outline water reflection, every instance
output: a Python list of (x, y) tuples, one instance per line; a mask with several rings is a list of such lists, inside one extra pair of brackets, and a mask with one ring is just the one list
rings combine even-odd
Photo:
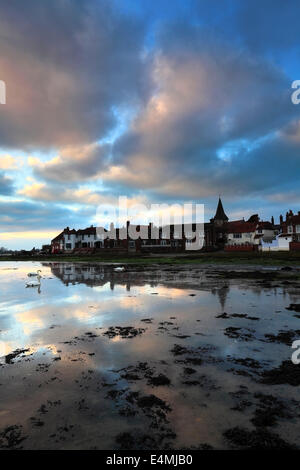
[(47, 264), (43, 262), (43, 266), (49, 266), (53, 274), (62, 281), (65, 285), (74, 284), (77, 282), (84, 283), (87, 285), (103, 285), (110, 280), (110, 274), (107, 269), (102, 266), (88, 265), (81, 266), (80, 264), (52, 263)]
[(226, 306), (226, 303), (227, 297), (229, 293), (229, 284), (227, 283), (218, 288), (212, 288), (211, 292), (212, 292), (213, 295), (217, 295), (219, 299), (220, 305), (222, 310), (224, 310)]
[[(206, 443), (218, 448), (227, 448), (221, 433), (226, 427), (238, 425), (249, 427), (251, 414), (234, 412), (234, 395), (242, 385), (247, 388), (250, 402), (256, 392), (262, 392), (255, 369), (237, 365), (242, 358), (250, 358), (262, 367), (271, 367), (290, 357), (290, 345), (266, 342), (265, 335), (289, 328), (297, 331), (299, 320), (285, 309), (297, 297), (297, 287), (284, 285), (265, 288), (254, 282), (224, 280), (215, 276), (212, 269), (130, 267), (125, 273), (114, 273), (112, 266), (60, 263), (42, 263), (42, 283), (40, 292), (25, 288), (27, 273), (40, 267), (38, 263), (1, 263), (0, 268), (0, 325), (2, 361), (0, 395), (2, 427), (18, 425), (25, 438), (22, 445), (26, 448), (113, 448), (122, 446), (116, 437), (123, 432), (131, 433), (135, 448), (139, 445), (138, 436), (145, 433), (155, 441), (155, 446), (188, 447)], [(275, 430), (293, 441), (298, 423), (284, 423)], [(158, 404), (143, 407), (150, 395), (156, 395)], [(300, 399), (295, 386), (287, 392), (290, 398)], [(236, 328), (242, 335), (230, 335), (230, 328)], [(15, 350), (20, 350), (13, 359), (6, 357)], [(278, 390), (269, 389), (263, 393), (279, 394)], [(226, 308), (228, 318), (219, 318)], [(157, 386), (163, 375), (165, 383)], [(230, 315), (243, 314), (238, 318)]]

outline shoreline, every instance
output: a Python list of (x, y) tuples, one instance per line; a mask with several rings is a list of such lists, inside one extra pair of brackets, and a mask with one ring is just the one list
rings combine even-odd
[(0, 262), (22, 262), (26, 261), (33, 262), (54, 262), (58, 263), (62, 262), (79, 263), (104, 264), (118, 264), (155, 265), (159, 264), (176, 265), (212, 265), (210, 264), (218, 265), (222, 264), (229, 265), (237, 265), (276, 266), (292, 265), (300, 267), (300, 252), (289, 252), (249, 254), (241, 252), (232, 254), (234, 253), (216, 252), (218, 253), (207, 253), (191, 255), (191, 254), (179, 254), (152, 255), (148, 256), (138, 255), (130, 255), (122, 256), (118, 255), (92, 256), (53, 255), (45, 256), (0, 256)]

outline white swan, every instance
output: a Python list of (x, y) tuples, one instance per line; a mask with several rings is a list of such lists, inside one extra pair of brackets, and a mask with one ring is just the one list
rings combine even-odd
[(40, 270), (36, 271), (38, 272), (29, 272), (27, 275), (28, 277), (39, 276), (39, 273), (42, 271)]
[(34, 281), (30, 281), (26, 283), (26, 287), (40, 287), (41, 284), (40, 279), (41, 281), (41, 277), (38, 273), (37, 276), (37, 281), (33, 280)]
[(125, 267), (124, 266), (122, 267), (118, 267), (114, 268), (114, 271), (117, 272), (121, 272), (125, 271)]

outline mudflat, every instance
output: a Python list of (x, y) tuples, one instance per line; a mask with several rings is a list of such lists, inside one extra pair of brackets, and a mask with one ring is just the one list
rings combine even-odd
[[(115, 272), (112, 265), (97, 263), (16, 262), (8, 261), (0, 264), (0, 449), (199, 449), (298, 448), (300, 432), (300, 366), (291, 362), (293, 341), (300, 340), (300, 269), (297, 265), (273, 267), (231, 264), (134, 264), (126, 265), (125, 272)], [(26, 288), (27, 273), (42, 269), (41, 287)]]

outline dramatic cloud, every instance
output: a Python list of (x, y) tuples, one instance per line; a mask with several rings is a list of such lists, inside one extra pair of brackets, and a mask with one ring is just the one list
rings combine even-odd
[(258, 212), (265, 217), (284, 212), (289, 201), (299, 206), (300, 142), (300, 107), (291, 103), (291, 82), (297, 78), (300, 49), (298, 29), (299, 5), (292, 0), (287, 0), (283, 8), (281, 0), (224, 0), (220, 6), (208, 0), (169, 1), (165, 0), (54, 0), (48, 3), (37, 0), (12, 0), (0, 3), (0, 79), (7, 83), (7, 104), (0, 109), (0, 232), (28, 233), (36, 226), (48, 233), (55, 228), (59, 231), (64, 226), (87, 226), (94, 220), (96, 205), (111, 204), (120, 195), (127, 195), (131, 201), (180, 202), (188, 199), (205, 203), (207, 219), (212, 215), (218, 194), (222, 193), (228, 213), (238, 217)]
[(87, 0), (57, 0), (45, 3), (38, 0), (12, 0), (0, 4), (1, 51), (0, 56), (1, 79), (5, 81), (7, 86), (7, 103), (0, 115), (0, 138), (2, 146), (21, 147), (49, 147), (66, 146), (96, 141), (118, 124), (117, 110), (125, 106), (137, 106), (146, 92), (146, 68), (143, 63), (142, 52), (144, 37), (144, 27), (142, 23), (125, 15), (119, 15), (109, 1)]
[(29, 158), (29, 163), (33, 168), (36, 175), (42, 177), (47, 180), (52, 180), (63, 183), (67, 183), (79, 181), (87, 179), (92, 179), (97, 178), (100, 170), (108, 163), (110, 154), (110, 145), (101, 145), (95, 143), (77, 147), (64, 147), (57, 156), (45, 163), (36, 158), (32, 157)]
[[(173, 195), (200, 197), (210, 196), (212, 190), (232, 194), (238, 191), (247, 192), (258, 189), (256, 174), (259, 167), (265, 167), (264, 158), (270, 166), (269, 147), (273, 153), (272, 162), (285, 164), (289, 145), (278, 139), (276, 133), (294, 118), (297, 112), (290, 99), (290, 82), (278, 68), (228, 45), (220, 42), (217, 37), (206, 39), (199, 28), (176, 25), (171, 29), (163, 32), (160, 42), (160, 48), (154, 59), (153, 76), (157, 91), (151, 98), (133, 123), (130, 130), (117, 141), (114, 147), (114, 165), (102, 174), (103, 178), (122, 182), (133, 187), (142, 186)], [(271, 178), (266, 178), (263, 188), (271, 184), (280, 175), (275, 173)], [(283, 174), (292, 174), (299, 163), (292, 158), (294, 166)], [(281, 147), (274, 157), (274, 147), (269, 141), (273, 141)]]
[(112, 196), (98, 192), (95, 192), (88, 188), (84, 188), (70, 189), (71, 188), (63, 189), (58, 186), (49, 186), (44, 183), (39, 183), (35, 182), (27, 185), (18, 192), (19, 194), (31, 199), (41, 201), (49, 201), (71, 203), (75, 203), (83, 205), (95, 205), (111, 203), (115, 202)]

